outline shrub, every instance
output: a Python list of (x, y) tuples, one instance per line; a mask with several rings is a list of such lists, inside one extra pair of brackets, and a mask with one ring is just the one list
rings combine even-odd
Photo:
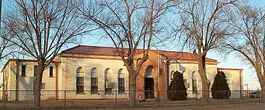
[(226, 78), (226, 77), (223, 71), (218, 71), (217, 75), (216, 73), (215, 79), (214, 81), (211, 89), (212, 93), (212, 97), (216, 99), (228, 99), (230, 97), (231, 93), (231, 92), (228, 85)]
[(184, 83), (183, 74), (177, 71), (173, 73), (173, 80), (172, 80), (168, 89), (168, 98), (171, 100), (183, 100), (187, 99), (187, 95), (185, 85)]

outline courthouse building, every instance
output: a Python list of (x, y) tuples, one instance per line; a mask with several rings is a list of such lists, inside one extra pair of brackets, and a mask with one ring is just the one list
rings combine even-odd
[[(128, 72), (116, 49), (111, 47), (103, 47), (79, 45), (72, 48), (62, 51), (50, 65), (44, 70), (42, 85), (42, 100), (51, 99), (98, 99), (121, 98), (128, 98)], [(138, 97), (151, 98), (158, 98), (167, 99), (167, 89), (172, 79), (172, 71), (179, 71), (183, 73), (185, 84), (189, 98), (201, 98), (201, 80), (198, 73), (197, 60), (197, 55), (192, 53), (158, 50), (151, 50), (149, 53), (149, 58), (143, 65), (137, 78), (136, 92)], [(4, 66), (2, 70), (3, 82), (3, 91), (2, 98), (10, 100), (31, 100), (33, 95), (32, 91), (33, 87), (34, 70), (36, 67), (37, 62), (35, 60), (23, 59), (10, 59)], [(224, 71), (227, 77), (229, 86), (232, 91), (236, 90), (236, 92), (232, 92), (231, 98), (239, 98), (241, 92), (243, 82), (242, 79), (242, 69), (224, 68), (217, 68), (218, 61), (213, 59), (207, 58), (206, 61), (207, 77), (212, 84), (217, 71)]]

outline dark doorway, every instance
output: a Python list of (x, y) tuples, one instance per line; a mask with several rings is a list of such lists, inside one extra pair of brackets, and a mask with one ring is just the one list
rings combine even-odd
[(154, 80), (152, 75), (152, 71), (153, 67), (152, 66), (148, 66), (150, 67), (147, 67), (145, 75), (144, 86), (145, 94), (145, 98), (150, 99), (150, 98), (154, 98)]
[(154, 82), (153, 78), (145, 78), (145, 98), (150, 99), (150, 98), (154, 98)]

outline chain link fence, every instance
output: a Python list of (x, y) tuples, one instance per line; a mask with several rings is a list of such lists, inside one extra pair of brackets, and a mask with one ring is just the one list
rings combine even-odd
[[(100, 108), (125, 108), (130, 107), (130, 102), (128, 98), (129, 96), (129, 91), (125, 91), (111, 90), (113, 91), (100, 90), (91, 92), (91, 90), (78, 91), (74, 90), (41, 90), (41, 107), (44, 108), (95, 108), (93, 109)], [(231, 104), (257, 103), (262, 103), (263, 101), (261, 97), (261, 91), (242, 90), (240, 91), (231, 91), (231, 96), (227, 99), (215, 99), (211, 97), (211, 92), (209, 90), (210, 98), (206, 100), (202, 100), (202, 91), (195, 91), (186, 91), (187, 95), (187, 100), (170, 100), (165, 97), (161, 96), (167, 94), (162, 92), (146, 91), (137, 91), (136, 97), (136, 101), (133, 107), (144, 107), (148, 106), (152, 107), (157, 106), (176, 106), (199, 105), (210, 105)], [(1, 95), (0, 108), (18, 108), (23, 109), (21, 108), (28, 109), (34, 107), (34, 101), (33, 97), (34, 95), (32, 90), (10, 90), (6, 91), (0, 91)], [(225, 93), (227, 91), (218, 91)], [(184, 92), (182, 91), (176, 91), (179, 92)]]

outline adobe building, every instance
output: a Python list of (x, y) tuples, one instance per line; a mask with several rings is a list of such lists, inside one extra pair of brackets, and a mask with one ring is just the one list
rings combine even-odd
[[(79, 45), (61, 52), (51, 64), (45, 70), (43, 75), (42, 92), (41, 90), (43, 100), (50, 99), (98, 99), (121, 98), (128, 98), (128, 72), (115, 48), (109, 47), (101, 47), (93, 46)], [(143, 65), (137, 78), (137, 97), (142, 97), (148, 99), (156, 98), (165, 99), (167, 98), (167, 89), (172, 79), (172, 72), (175, 71), (183, 72), (185, 84), (189, 98), (201, 98), (201, 81), (198, 73), (197, 60), (197, 55), (195, 54), (184, 52), (167, 51), (159, 50), (150, 50), (149, 54), (149, 58)], [(3, 98), (9, 100), (33, 100), (32, 91), (33, 87), (34, 69), (37, 63), (35, 60), (21, 59), (10, 59), (4, 66), (2, 70), (3, 76)], [(218, 70), (222, 70), (226, 73), (229, 80), (230, 90), (239, 92), (233, 93), (232, 94), (231, 98), (239, 98), (241, 92), (243, 82), (242, 81), (242, 69), (222, 68), (217, 68), (217, 60), (207, 58), (206, 61), (207, 76), (212, 85), (215, 76)]]

